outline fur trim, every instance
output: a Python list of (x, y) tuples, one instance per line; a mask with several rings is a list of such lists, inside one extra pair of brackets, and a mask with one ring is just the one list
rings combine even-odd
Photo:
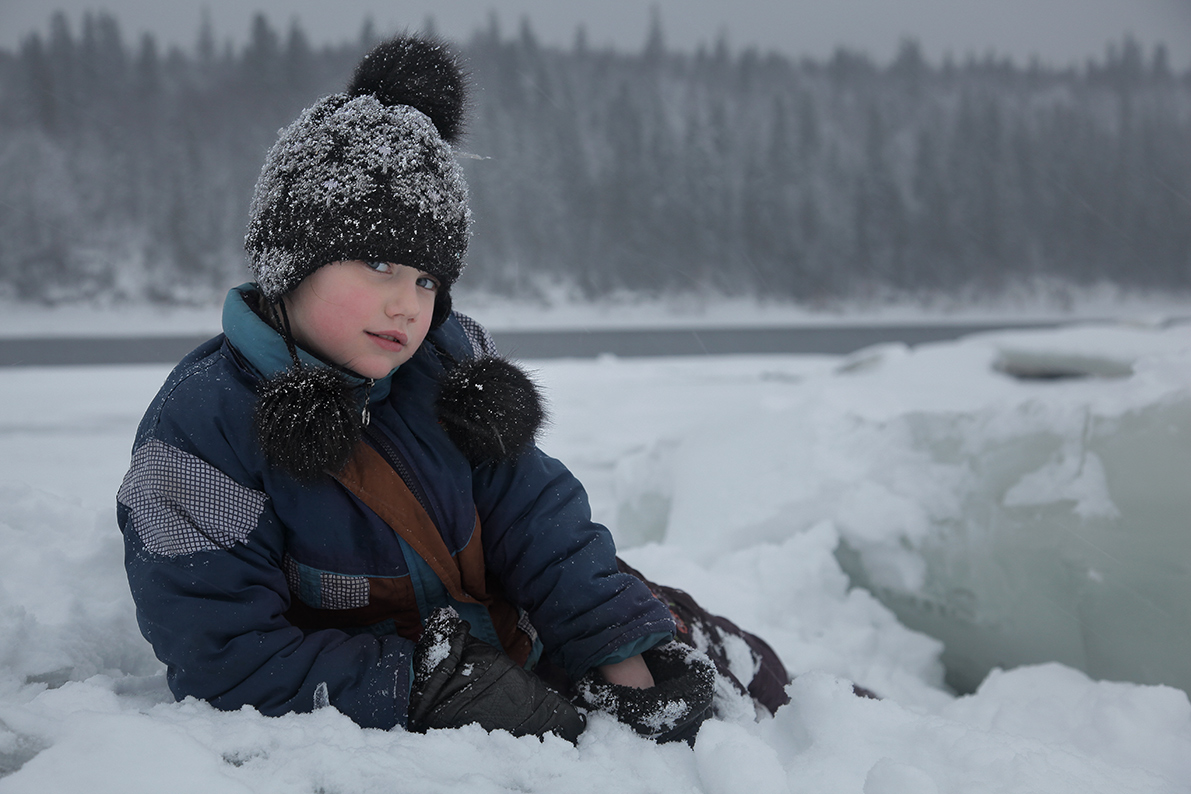
[(345, 466), (361, 436), (361, 409), (347, 380), (339, 373), (326, 367), (294, 367), (268, 380), (262, 387), (255, 414), (255, 426), (259, 442), (269, 463), (288, 472), (299, 480), (310, 481), (325, 472), (337, 473)]
[(461, 363), (448, 371), (443, 378), (436, 405), (439, 421), (453, 442), (475, 466), (487, 460), (512, 459), (530, 447), (546, 420), (545, 406), (534, 382), (523, 370), (505, 359), (497, 357), (483, 357)]

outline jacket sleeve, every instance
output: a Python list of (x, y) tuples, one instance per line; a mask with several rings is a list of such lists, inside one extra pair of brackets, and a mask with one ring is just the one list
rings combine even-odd
[(626, 648), (643, 651), (674, 635), (675, 627), (670, 612), (637, 577), (618, 572), (614, 543), (608, 530), (592, 520), (585, 490), (564, 465), (535, 448), (512, 462), (484, 465), (473, 473), (473, 493), (479, 513), (486, 559), (512, 600), (527, 610), (548, 654), (575, 679), (594, 666), (627, 657)]
[(291, 599), (282, 566), (284, 530), (271, 508), (267, 494), (244, 485), (198, 455), (153, 436), (141, 439), (117, 497), (118, 518), (126, 545), (126, 568), (140, 628), (167, 669), (168, 684), (176, 697), (195, 696), (229, 711), (250, 704), (266, 715), (308, 711), (331, 704), (364, 727), (388, 728), (406, 722), (412, 642), (396, 636), (351, 635), (335, 630), (304, 632), (284, 619)]
[[(669, 611), (638, 578), (618, 572), (614, 542), (608, 529), (592, 520), (586, 491), (565, 465), (534, 448), (514, 460), (488, 463), (472, 470), (473, 498), (480, 518), (487, 569), (499, 579), (509, 599), (527, 611), (548, 655), (575, 679), (596, 665), (622, 660), (674, 636), (675, 626)], [(441, 330), (438, 340), (457, 357), (474, 357), (498, 354), (495, 343), (481, 324), (457, 312)]]

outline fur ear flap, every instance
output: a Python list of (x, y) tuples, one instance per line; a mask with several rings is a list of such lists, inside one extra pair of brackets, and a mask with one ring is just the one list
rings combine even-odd
[(487, 460), (512, 459), (529, 448), (546, 420), (546, 411), (541, 395), (531, 378), (520, 368), (503, 358), (489, 356), (461, 362), (444, 375), (436, 405), (439, 421), (453, 442), (475, 466)]
[(342, 375), (327, 367), (294, 367), (270, 379), (262, 386), (255, 413), (255, 427), (260, 444), (270, 464), (287, 471), (299, 480), (308, 481), (325, 472), (336, 473), (342, 470), (361, 437), (361, 410), (353, 396), (351, 386)]

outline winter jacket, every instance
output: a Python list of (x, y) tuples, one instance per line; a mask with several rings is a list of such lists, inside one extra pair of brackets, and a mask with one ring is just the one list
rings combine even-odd
[[(437, 423), (432, 401), (445, 363), (432, 344), (424, 343), (414, 356), (385, 380), (357, 384), (362, 408), (366, 392), (372, 416), (364, 438), (378, 460), (398, 471), (464, 575), (481, 563), (483, 580), (470, 584), (493, 608), (455, 599), (434, 567), (370, 507), (331, 476), (304, 483), (266, 464), (253, 430), (258, 384), (291, 364), (284, 342), (245, 302), (252, 285), (232, 289), (224, 306), (224, 332), (193, 351), (171, 373), (142, 420), (134, 445), (131, 465), (117, 496), (117, 512), (126, 547), (126, 568), (141, 630), (167, 668), (168, 684), (177, 698), (193, 695), (226, 710), (250, 704), (269, 716), (332, 704), (362, 726), (388, 728), (406, 721), (412, 651), (423, 621), (438, 606), (455, 605), (474, 627), (473, 632), (531, 666), (541, 650), (574, 679), (593, 667), (627, 658), (670, 638), (675, 628), (670, 613), (637, 578), (618, 571), (610, 533), (592, 521), (585, 491), (565, 466), (535, 448), (511, 461), (469, 464)], [(479, 325), (456, 313), (430, 335), (436, 346), (458, 360), (491, 352), (491, 340)], [(301, 350), (304, 364), (326, 366)]]

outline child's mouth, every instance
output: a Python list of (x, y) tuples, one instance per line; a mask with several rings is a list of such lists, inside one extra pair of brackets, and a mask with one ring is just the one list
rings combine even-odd
[(396, 351), (403, 349), (406, 345), (406, 337), (401, 334), (385, 334), (379, 333), (365, 332), (371, 337), (383, 348)]

